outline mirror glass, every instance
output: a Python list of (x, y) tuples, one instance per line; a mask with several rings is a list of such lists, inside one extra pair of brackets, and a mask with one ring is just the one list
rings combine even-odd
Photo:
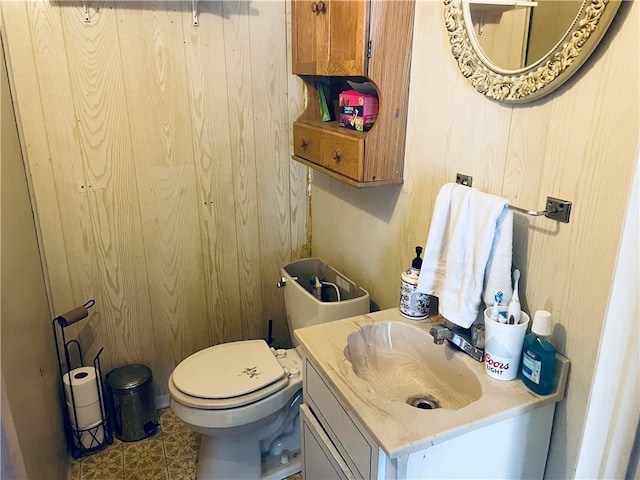
[(518, 70), (536, 63), (544, 58), (566, 34), (576, 19), (582, 4), (582, 0), (541, 0), (537, 1), (524, 1), (517, 5), (491, 4), (468, 2), (470, 26), (486, 59), (501, 70)]
[(445, 0), (445, 21), (453, 54), (462, 73), (479, 92), (493, 99), (513, 103), (522, 103), (534, 100), (551, 92), (569, 78), (589, 56), (604, 34), (620, 4), (619, 0)]

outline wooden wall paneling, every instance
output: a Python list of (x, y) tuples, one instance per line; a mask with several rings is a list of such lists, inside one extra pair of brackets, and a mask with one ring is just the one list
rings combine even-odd
[(168, 379), (175, 366), (190, 354), (209, 346), (209, 338), (201, 241), (196, 233), (199, 229), (199, 215), (194, 180), (194, 165), (176, 165), (138, 168), (136, 172), (142, 220), (153, 323), (153, 331), (146, 334), (153, 336), (155, 348), (158, 352), (154, 375), (161, 379)]
[[(346, 189), (351, 187), (345, 183), (339, 181), (335, 181), (328, 176), (312, 169), (311, 173), (311, 216), (309, 220), (312, 224), (311, 231), (312, 256), (320, 258), (328, 264), (353, 280), (349, 271), (345, 268), (344, 241), (348, 236), (352, 235), (350, 210), (348, 205), (345, 201)], [(371, 285), (367, 285), (362, 287), (368, 290)], [(324, 225), (330, 225), (330, 228), (325, 228)]]
[(236, 319), (228, 319), (225, 325), (225, 340), (264, 337), (265, 330), (262, 321), (262, 301), (260, 261), (260, 252), (257, 187), (256, 148), (262, 148), (254, 144), (255, 128), (253, 120), (254, 114), (254, 102), (258, 100), (252, 97), (252, 83), (262, 81), (259, 77), (254, 78), (251, 63), (251, 44), (247, 40), (251, 38), (248, 16), (253, 5), (243, 1), (225, 1), (222, 6), (223, 14), (227, 21), (224, 25), (225, 64), (228, 76), (227, 90), (230, 133), (231, 157), (226, 160), (233, 164), (233, 189), (236, 223), (238, 260), (237, 269), (240, 285), (241, 316)]
[[(167, 379), (175, 366), (188, 355), (209, 345), (209, 336), (203, 272), (203, 252), (199, 236), (199, 208), (196, 189), (188, 81), (183, 36), (183, 23), (187, 21), (179, 2), (116, 4), (119, 43), (128, 47), (121, 49), (128, 113), (137, 176), (153, 325), (153, 335), (158, 361), (156, 368), (159, 379)], [(156, 167), (189, 165), (193, 168), (158, 168)], [(165, 381), (160, 383), (161, 390), (166, 393)]]
[[(309, 170), (306, 166), (299, 162), (291, 160), (289, 164), (290, 188), (289, 197), (290, 211), (291, 251), (289, 260), (311, 257), (311, 243), (310, 200), (308, 196), (308, 176)], [(291, 139), (293, 132), (291, 131)]]
[[(311, 221), (307, 222), (310, 211), (310, 199), (308, 195), (308, 185), (309, 169), (298, 161), (289, 160), (289, 182), (290, 186), (289, 197), (290, 208), (289, 213), (290, 220), (291, 250), (290, 260), (309, 257), (311, 254), (310, 235)], [(287, 74), (288, 127), (289, 153), (293, 153), (293, 123), (304, 109), (306, 97), (302, 80), (292, 73), (292, 45), (291, 41), (292, 31), (292, 2), (288, 0), (285, 3), (286, 14)]]
[(252, 91), (256, 166), (260, 260), (260, 281), (257, 287), (262, 291), (262, 315), (257, 319), (259, 331), (262, 326), (262, 336), (266, 337), (268, 321), (273, 319), (273, 335), (277, 346), (291, 346), (285, 316), (282, 292), (277, 288), (277, 282), (280, 277), (279, 269), (290, 260), (291, 251), (289, 162), (290, 157), (287, 100), (285, 93), (287, 88), (287, 59), (284, 44), (286, 32), (284, 2), (260, 2), (252, 5), (259, 12), (248, 15), (249, 23), (251, 54)]
[[(186, 63), (186, 73), (189, 78), (191, 120), (192, 124), (200, 222), (200, 232), (204, 254), (205, 282), (209, 328), (210, 344), (217, 344), (238, 336), (227, 334), (226, 322), (236, 323), (241, 317), (240, 287), (237, 267), (238, 261), (235, 209), (233, 190), (234, 165), (231, 144), (227, 94), (229, 81), (234, 82), (236, 78), (228, 77), (225, 61), (225, 48), (223, 2), (200, 2), (200, 26), (184, 28)], [(191, 1), (185, 8), (189, 11)]]
[[(196, 349), (211, 343), (265, 336), (268, 317), (276, 321), (276, 338), (285, 336), (282, 297), (275, 289), (279, 267), (292, 258), (292, 237), (298, 253), (307, 250), (306, 168), (290, 161), (287, 91), (289, 83), (284, 44), (286, 33), (285, 3), (201, 2), (199, 28), (191, 25), (191, 1), (178, 2), (92, 2), (90, 23), (85, 23), (82, 5), (39, 2), (9, 2), (3, 14), (7, 21), (20, 107), (25, 111), (23, 126), (32, 176), (55, 307), (59, 314), (89, 296), (98, 300), (89, 321), (78, 325), (80, 338), (105, 347), (104, 370), (127, 363), (146, 362), (154, 369), (157, 393), (166, 393), (166, 378), (171, 366)], [(295, 203), (295, 218), (289, 213)]]
[(410, 149), (409, 164), (405, 168), (405, 178), (416, 184), (427, 182), (435, 175), (439, 175), (433, 184), (426, 183), (424, 189), (431, 192), (434, 186), (438, 190), (444, 183), (455, 182), (456, 172), (473, 176), (473, 186), (490, 193), (500, 194), (505, 163), (504, 156), (508, 143), (507, 133), (511, 116), (510, 108), (496, 102), (489, 102), (475, 91), (462, 76), (450, 52), (450, 46), (444, 24), (443, 5), (437, 2), (418, 2), (416, 9), (419, 14), (415, 26), (410, 93), (408, 138), (407, 145)]
[(31, 184), (39, 221), (39, 229), (42, 242), (41, 246), (47, 273), (47, 280), (55, 278), (57, 280), (47, 282), (51, 297), (52, 316), (56, 313), (62, 313), (75, 306), (72, 292), (70, 288), (72, 277), (67, 260), (67, 248), (63, 232), (62, 214), (58, 202), (51, 150), (47, 139), (43, 134), (47, 131), (40, 90), (38, 70), (29, 17), (26, 2), (5, 2), (1, 5), (5, 32), (3, 39), (13, 79), (12, 91), (13, 99), (17, 106), (19, 129), (23, 137), (21, 141), (27, 162), (27, 171)]
[(132, 147), (123, 78), (120, 50), (127, 47), (119, 43), (114, 4), (97, 4), (90, 23), (84, 22), (78, 8), (62, 5), (61, 9), (75, 112), (78, 120), (78, 135), (88, 181), (94, 187), (89, 194), (90, 210), (99, 276), (97, 280), (103, 299), (100, 309), (104, 316), (98, 335), (112, 359), (110, 367), (135, 362), (156, 365), (156, 353), (153, 346), (151, 312), (145, 265), (145, 257)]
[[(4, 48), (0, 52), (0, 133), (1, 159), (0, 214), (1, 220), (0, 243), (1, 283), (0, 302), (1, 331), (0, 335), (1, 395), (1, 457), (0, 478), (64, 478), (64, 467), (67, 454), (61, 415), (52, 414), (62, 405), (59, 398), (59, 377), (49, 319), (51, 318), (27, 178), (9, 84)], [(4, 43), (4, 29), (0, 17), (0, 32)]]
[[(615, 262), (638, 150), (639, 114), (637, 102), (628, 100), (639, 98), (638, 77), (619, 73), (640, 70), (637, 47), (639, 34), (637, 5), (625, 4), (621, 9), (605, 41), (579, 72), (553, 95), (552, 101), (541, 102), (527, 109), (514, 109), (510, 148), (527, 153), (520, 176), (529, 179), (520, 185), (523, 202), (536, 202), (527, 208), (542, 208), (546, 194), (574, 201), (570, 223), (555, 225), (546, 219), (532, 220), (525, 236), (518, 232), (516, 256), (526, 275), (523, 293), (531, 311), (542, 308), (552, 311), (557, 324), (553, 338), (560, 351), (573, 361), (566, 402), (559, 405), (547, 474), (553, 478), (571, 476), (578, 452), (584, 420), (592, 382)], [(619, 30), (625, 15), (632, 19), (635, 12), (635, 25)], [(626, 46), (636, 45), (635, 50)]]
[(137, 166), (194, 164), (190, 108), (187, 99), (189, 92), (189, 78), (186, 74), (186, 62), (182, 28), (188, 28), (188, 14), (182, 12), (182, 3), (178, 1), (116, 3), (116, 15), (121, 51), (127, 110), (129, 117), (134, 158)]
[[(34, 43), (40, 91), (45, 93), (42, 97), (42, 103), (47, 141), (50, 146), (53, 178), (62, 226), (59, 235), (64, 239), (65, 253), (59, 257), (64, 260), (70, 275), (69, 283), (58, 286), (63, 288), (71, 294), (74, 302), (63, 306), (55, 315), (63, 313), (84, 303), (89, 299), (94, 299), (98, 305), (102, 305), (103, 299), (97, 281), (98, 275), (89, 208), (89, 198), (91, 186), (86, 177), (78, 138), (76, 134), (77, 124), (61, 21), (60, 10), (48, 2), (31, 2), (27, 4)], [(74, 326), (67, 334), (78, 336), (85, 354), (85, 361), (89, 361), (103, 345), (97, 333), (99, 329), (98, 324), (104, 320), (99, 306), (87, 320)], [(49, 271), (51, 283), (58, 283), (57, 271)], [(46, 217), (42, 221), (48, 223), (57, 219)], [(109, 360), (107, 352), (103, 360)]]
[[(433, 54), (440, 51), (448, 53), (450, 49), (443, 19), (442, 4), (432, 2), (417, 2), (412, 56), (407, 135), (403, 184), (401, 188), (377, 188), (372, 200), (364, 201), (369, 194), (336, 185), (336, 181), (324, 182), (326, 188), (314, 189), (312, 212), (314, 253), (343, 268), (371, 292), (373, 300), (384, 308), (398, 305), (399, 276), (402, 269), (406, 269), (413, 256), (415, 245), (426, 245), (433, 207), (438, 191), (445, 183), (454, 182), (457, 173), (472, 174), (475, 188), (500, 195), (508, 140), (507, 135), (512, 109), (500, 104), (489, 102), (475, 91), (461, 75), (451, 55)], [(358, 256), (347, 246), (358, 243)], [(359, 232), (368, 232), (377, 240), (373, 242)], [(319, 176), (314, 176), (314, 187)]]
[[(27, 3), (34, 46), (40, 92), (45, 92), (41, 98), (44, 119), (45, 135), (51, 154), (53, 181), (60, 210), (61, 229), (58, 233), (64, 240), (65, 252), (58, 257), (65, 262), (63, 266), (70, 274), (69, 282), (60, 285), (56, 271), (50, 271), (49, 276), (57, 291), (63, 290), (72, 296), (73, 302), (55, 311), (54, 315), (61, 314), (82, 304), (89, 299), (94, 299), (99, 306), (103, 301), (97, 282), (97, 272), (88, 198), (92, 190), (85, 174), (78, 138), (75, 134), (77, 125), (73, 102), (60, 11), (48, 2), (32, 2)], [(87, 320), (72, 327), (66, 332), (69, 337), (76, 336), (82, 345), (85, 361), (90, 361), (103, 345), (98, 337), (99, 323), (104, 320), (98, 307)], [(57, 222), (55, 218), (45, 217), (44, 223)], [(102, 358), (109, 364), (109, 352)]]
[[(333, 180), (314, 176), (313, 203), (313, 252), (345, 269), (354, 277), (368, 279), (365, 285), (382, 308), (397, 307), (399, 273), (409, 262), (405, 251), (426, 240), (434, 201), (441, 184), (453, 181), (457, 172), (471, 174), (478, 189), (501, 195), (522, 207), (542, 210), (547, 194), (574, 201), (571, 221), (568, 225), (515, 215), (514, 264), (523, 270), (520, 289), (527, 310), (550, 308), (558, 324), (553, 337), (560, 351), (573, 361), (566, 401), (558, 405), (546, 475), (550, 478), (570, 478), (573, 474), (584, 423), (585, 406), (588, 399), (619, 236), (638, 149), (638, 76), (629, 72), (638, 72), (638, 2), (624, 2), (602, 45), (580, 71), (558, 91), (532, 104), (509, 106), (490, 101), (475, 91), (461, 75), (452, 57), (446, 36), (441, 3), (417, 2), (404, 182), (400, 191), (376, 189), (380, 204), (385, 199), (390, 207), (367, 208), (358, 194), (335, 187)], [(354, 225), (367, 234), (359, 236)], [(390, 263), (385, 260), (389, 255), (397, 260)], [(403, 252), (402, 259), (394, 250)]]

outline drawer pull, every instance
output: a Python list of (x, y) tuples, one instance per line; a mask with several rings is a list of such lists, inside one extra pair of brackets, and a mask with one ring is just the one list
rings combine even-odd
[(302, 150), (306, 150), (307, 146), (308, 146), (308, 142), (306, 140), (302, 139), (301, 139), (300, 143), (300, 147)]
[(335, 162), (338, 163), (341, 161), (341, 155), (339, 151), (334, 151), (332, 157)]

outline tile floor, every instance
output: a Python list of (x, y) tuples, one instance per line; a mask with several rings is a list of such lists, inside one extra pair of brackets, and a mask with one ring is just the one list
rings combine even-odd
[[(114, 437), (113, 443), (99, 452), (72, 460), (67, 480), (196, 480), (196, 470), (200, 439), (200, 435), (191, 430), (167, 408), (159, 411), (160, 427), (157, 433), (150, 437), (137, 442), (123, 442)], [(295, 474), (286, 480), (301, 480), (300, 474)]]

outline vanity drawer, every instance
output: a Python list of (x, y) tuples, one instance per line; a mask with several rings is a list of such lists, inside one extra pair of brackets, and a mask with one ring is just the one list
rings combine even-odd
[(363, 434), (312, 364), (306, 359), (305, 374), (306, 387), (305, 396), (305, 402), (311, 405), (313, 413), (317, 415), (332, 441), (353, 472), (359, 478), (369, 479), (376, 475), (371, 463), (376, 461), (376, 450)]
[(303, 478), (306, 480), (325, 480), (329, 479), (352, 480), (354, 478), (348, 467), (331, 441), (311, 412), (307, 405), (302, 404), (300, 407), (300, 416), (302, 437), (301, 438), (304, 455), (303, 460)]

